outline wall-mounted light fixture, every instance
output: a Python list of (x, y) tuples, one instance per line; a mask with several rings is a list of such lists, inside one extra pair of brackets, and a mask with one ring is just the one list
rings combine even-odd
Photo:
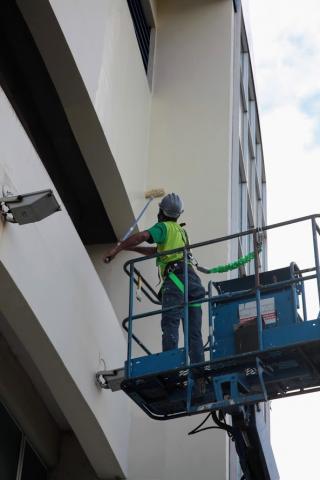
[(61, 209), (54, 196), (52, 190), (46, 190), (20, 195), (11, 195), (0, 198), (0, 213), (7, 221), (21, 225), (37, 222), (56, 212), (61, 210)]

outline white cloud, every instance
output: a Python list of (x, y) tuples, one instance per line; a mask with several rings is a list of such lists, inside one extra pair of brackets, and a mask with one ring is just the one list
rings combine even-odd
[(271, 105), (287, 103), (298, 100), (311, 93), (319, 91), (320, 39), (320, 13), (319, 2), (315, 0), (296, 1), (284, 0), (270, 0), (266, 2), (262, 0), (251, 0), (250, 7), (251, 26), (253, 34), (254, 55), (256, 62), (257, 81), (263, 104)]
[(255, 62), (255, 80), (257, 85), (265, 160), (267, 173), (269, 221), (274, 222), (287, 216), (292, 217), (320, 211), (320, 196), (318, 192), (318, 180), (320, 176), (320, 119), (310, 107), (311, 98), (320, 95), (319, 75), (320, 71), (320, 8), (318, 0), (307, 0), (303, 2), (296, 0), (270, 0), (266, 2), (262, 0), (252, 0), (249, 2)]
[[(320, 174), (320, 146), (314, 142), (314, 137), (317, 120), (308, 116), (294, 104), (276, 107), (262, 115), (261, 121), (264, 151), (266, 162), (268, 193), (268, 205), (269, 217), (272, 222), (284, 219), (286, 215), (293, 217), (303, 216), (312, 213), (320, 212), (319, 180)], [(282, 208), (278, 208), (280, 199)], [(286, 203), (283, 206), (284, 199)]]

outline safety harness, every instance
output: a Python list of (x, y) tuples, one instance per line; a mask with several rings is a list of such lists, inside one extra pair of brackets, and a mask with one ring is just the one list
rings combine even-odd
[[(255, 255), (254, 250), (246, 255), (241, 257), (237, 260), (233, 262), (223, 265), (219, 265), (215, 267), (211, 268), (205, 268), (200, 266), (196, 261), (192, 262), (192, 263), (196, 268), (199, 272), (207, 274), (218, 273), (224, 273), (238, 268), (253, 260)], [(184, 284), (174, 272), (175, 271), (169, 271), (167, 275), (170, 280), (172, 281), (181, 292), (184, 295)], [(197, 303), (198, 304), (190, 304), (189, 307), (201, 307), (201, 304)], [(259, 252), (262, 250), (259, 248)]]
[[(237, 269), (255, 259), (255, 253), (256, 252), (252, 251), (245, 255), (241, 257), (237, 260), (223, 265), (219, 265), (211, 268), (207, 268), (200, 266), (198, 262), (194, 257), (190, 249), (188, 256), (190, 264), (194, 266), (199, 272), (206, 274), (223, 273)], [(174, 272), (175, 269), (181, 261), (172, 262), (172, 265), (168, 264), (165, 273), (163, 280), (167, 277), (175, 284), (182, 294), (184, 294), (185, 288), (183, 283), (180, 279)], [(187, 247), (190, 245), (188, 235), (185, 229), (183, 229), (185, 236), (185, 244)], [(192, 303), (188, 306), (193, 307), (201, 307), (201, 303)], [(262, 244), (261, 240), (258, 244), (258, 253), (261, 253), (262, 249)], [(141, 278), (139, 278), (138, 285), (138, 292), (141, 288)], [(141, 301), (140, 293), (137, 297), (138, 300)], [(186, 224), (182, 224), (180, 226), (182, 227)], [(163, 283), (160, 290), (160, 293), (163, 285)]]
[[(177, 287), (181, 292), (183, 294), (184, 294), (185, 288), (183, 283), (175, 273), (170, 271), (167, 276)], [(197, 307), (201, 307), (202, 304), (200, 303), (190, 303), (189, 306), (194, 308)]]

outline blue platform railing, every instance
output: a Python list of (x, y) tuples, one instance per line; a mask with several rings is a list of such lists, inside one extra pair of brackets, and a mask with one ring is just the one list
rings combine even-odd
[[(302, 296), (302, 305), (303, 319), (307, 320), (307, 310), (304, 285), (305, 281), (316, 279), (319, 309), (320, 309), (320, 266), (318, 246), (318, 238), (320, 231), (317, 221), (320, 217), (320, 213), (308, 216), (302, 217), (217, 238), (156, 254), (144, 257), (140, 257), (127, 261), (124, 266), (124, 270), (129, 276), (129, 315), (123, 322), (123, 327), (128, 333), (127, 368), (126, 377), (131, 378), (132, 348), (132, 342), (136, 342), (147, 355), (152, 355), (151, 351), (133, 332), (133, 322), (139, 319), (156, 316), (177, 307), (177, 305), (136, 314), (134, 307), (134, 289), (139, 277), (142, 284), (142, 291), (151, 302), (156, 305), (161, 305), (156, 293), (138, 269), (137, 265), (142, 262), (149, 261), (163, 255), (179, 252), (183, 252), (184, 270), (184, 298), (183, 302), (184, 316), (184, 366), (188, 369), (196, 365), (190, 365), (189, 354), (189, 328), (188, 307), (193, 303), (188, 300), (188, 277), (189, 251), (210, 245), (213, 245), (247, 236), (252, 236), (254, 248), (254, 287), (250, 289), (213, 295), (214, 282), (210, 281), (208, 285), (208, 290), (204, 298), (194, 303), (208, 304), (209, 322), (209, 329), (208, 348), (211, 362), (213, 353), (213, 338), (212, 305), (215, 300), (221, 301), (239, 298), (254, 294), (255, 296), (257, 308), (257, 318), (259, 350), (263, 351), (263, 321), (261, 311), (261, 293), (281, 287), (299, 288)], [(292, 278), (282, 281), (261, 286), (260, 279), (259, 246), (262, 234), (265, 240), (267, 231), (302, 222), (311, 222), (314, 262), (313, 267), (300, 270), (292, 263), (290, 268), (292, 269)], [(200, 367), (205, 364), (196, 364)]]

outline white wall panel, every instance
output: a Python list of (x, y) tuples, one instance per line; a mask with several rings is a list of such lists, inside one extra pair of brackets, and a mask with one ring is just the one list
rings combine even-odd
[[(103, 478), (110, 478), (126, 470), (128, 427), (130, 420), (127, 401), (124, 395), (103, 393), (94, 385), (94, 373), (102, 367), (98, 357), (103, 357), (108, 367), (113, 368), (120, 365), (125, 355), (125, 343), (112, 306), (81, 241), (63, 205), (62, 210), (39, 223), (22, 226), (1, 223), (0, 240), (0, 270), (2, 293), (0, 308), (47, 383), (62, 412), (76, 435), (98, 474)], [(0, 184), (6, 183), (19, 194), (53, 187), (49, 177), (4, 94), (0, 92), (0, 130), (5, 133), (0, 144)]]
[(150, 90), (136, 38), (132, 21), (126, 0), (67, 0), (49, 0), (76, 62), (100, 121), (135, 213), (142, 207), (144, 201), (143, 194), (146, 188), (148, 159), (147, 155), (149, 130), (150, 104), (151, 99)]

